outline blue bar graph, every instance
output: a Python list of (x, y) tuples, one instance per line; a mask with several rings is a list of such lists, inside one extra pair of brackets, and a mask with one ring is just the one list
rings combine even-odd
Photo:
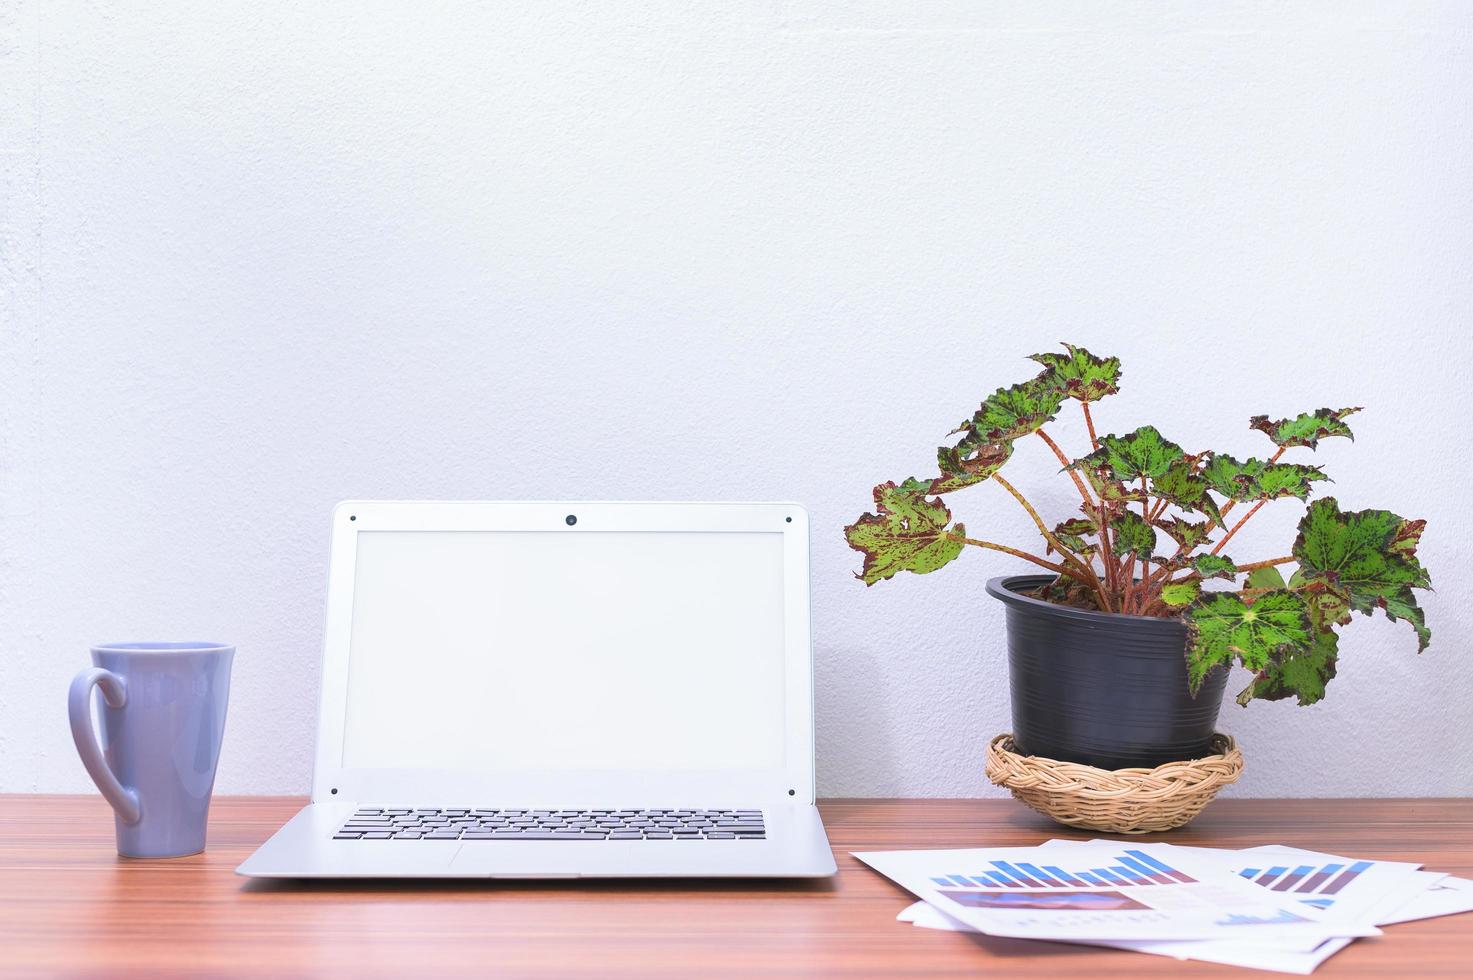
[[(1038, 865), (1022, 861), (1014, 863), (1000, 860), (991, 861), (992, 868), (969, 875), (956, 874), (929, 878), (936, 885), (949, 888), (960, 886), (968, 888), (1063, 888), (1168, 885), (1178, 882), (1191, 883), (1196, 879), (1143, 851), (1128, 850), (1113, 858), (1121, 863), (1104, 868), (1071, 871), (1056, 865)], [(1270, 869), (1272, 878), (1278, 878), (1287, 868)], [(1307, 875), (1314, 869), (1303, 869)]]
[(1370, 868), (1374, 862), (1360, 861), (1353, 864), (1321, 889), (1322, 893), (1328, 895), (1335, 894), (1366, 870)]
[(1122, 864), (1128, 869), (1141, 874), (1159, 884), (1170, 884), (1172, 879), (1135, 858), (1127, 856), (1122, 858)]
[(1032, 864), (1019, 861), (1018, 866), (1019, 868), (1045, 885), (1052, 886), (1063, 886), (1063, 882), (1054, 878), (1046, 872)]
[(1123, 866), (1111, 866), (1109, 870), (1124, 878), (1134, 883), (1147, 883), (1147, 878), (1138, 872)]
[(1224, 919), (1216, 921), (1220, 925), (1249, 925), (1295, 923), (1307, 921), (1303, 918), (1282, 909), (1270, 916), (1262, 916), (1231, 913)]
[(1007, 862), (1001, 861), (992, 861), (993, 866), (997, 868), (1021, 884), (1028, 886), (1040, 886), (1041, 882), (1036, 881), (1020, 870)]
[(1063, 881), (1067, 884), (1076, 886), (1085, 883), (1079, 879), (1065, 872), (1061, 869), (1055, 866), (1044, 866), (1044, 870), (1048, 872), (1058, 879)]
[(1272, 890), (1283, 891), (1288, 891), (1307, 877), (1315, 870), (1314, 866), (1308, 865), (1302, 865), (1295, 868), (1272, 886)]
[(1337, 872), (1342, 869), (1345, 865), (1335, 863), (1325, 865), (1309, 877), (1295, 890), (1299, 892), (1314, 893)]
[[(1244, 868), (1236, 874), (1275, 892), (1292, 892), (1296, 895), (1334, 895), (1374, 865), (1375, 861), (1358, 861), (1348, 867), (1342, 864), (1329, 864), (1316, 868), (1312, 865), (1300, 865), (1291, 871), (1287, 865), (1275, 865), (1267, 870), (1256, 868)], [(1331, 899), (1298, 899), (1322, 909), (1334, 903)]]
[(1286, 866), (1274, 866), (1265, 870), (1255, 867), (1244, 868), (1237, 872), (1239, 876), (1271, 890), (1294, 893), (1300, 902), (1322, 908), (1333, 906), (1333, 899), (1323, 896), (1333, 896), (1374, 865), (1372, 861), (1360, 861), (1348, 865), (1341, 863), (1328, 863), (1322, 866), (1302, 865), (1290, 869)]
[(1142, 850), (1128, 850), (1126, 853), (1128, 857), (1132, 858), (1149, 868), (1179, 882), (1186, 883), (1192, 883), (1196, 880)]

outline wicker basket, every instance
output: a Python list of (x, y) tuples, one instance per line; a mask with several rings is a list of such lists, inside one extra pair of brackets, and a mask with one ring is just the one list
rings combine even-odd
[(1040, 813), (1068, 826), (1120, 834), (1136, 834), (1168, 830), (1187, 824), (1211, 801), (1222, 787), (1238, 780), (1243, 768), (1243, 757), (1231, 737), (1220, 734), (1213, 735), (1213, 756), (1164, 764), (1153, 769), (1137, 768), (1110, 770), (1015, 753), (1011, 734), (1001, 734), (989, 742), (985, 772), (990, 782), (1009, 789), (1014, 797)]

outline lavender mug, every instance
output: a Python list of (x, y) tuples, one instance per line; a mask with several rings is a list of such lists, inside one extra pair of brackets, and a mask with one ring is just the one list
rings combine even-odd
[[(225, 644), (185, 642), (146, 642), (103, 645), (91, 648), (93, 667), (79, 672), (68, 692), (71, 731), (84, 766), (115, 813), (118, 853), (131, 857), (175, 857), (199, 853), (205, 846), (207, 814), (222, 740), (234, 647)], [(101, 741), (93, 723), (92, 688), (97, 687), (103, 696)]]

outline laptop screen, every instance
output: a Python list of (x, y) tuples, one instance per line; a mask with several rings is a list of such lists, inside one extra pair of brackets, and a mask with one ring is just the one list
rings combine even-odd
[(653, 771), (771, 769), (785, 764), (783, 535), (769, 532), (395, 531), (358, 532), (342, 765), (346, 768), (421, 768), (486, 771), (648, 770)]

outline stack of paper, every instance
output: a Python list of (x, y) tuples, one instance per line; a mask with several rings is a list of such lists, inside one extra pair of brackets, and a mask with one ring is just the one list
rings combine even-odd
[(856, 857), (923, 899), (903, 910), (897, 918), (920, 927), (1096, 945), (1274, 971), (1307, 974), (1357, 937), (1380, 935), (1378, 926), (1473, 910), (1473, 882), (1419, 869), (1417, 864), (1363, 860), (1274, 845), (1238, 851), (1111, 840), (1081, 842), (1054, 840), (1037, 847), (854, 853)]

